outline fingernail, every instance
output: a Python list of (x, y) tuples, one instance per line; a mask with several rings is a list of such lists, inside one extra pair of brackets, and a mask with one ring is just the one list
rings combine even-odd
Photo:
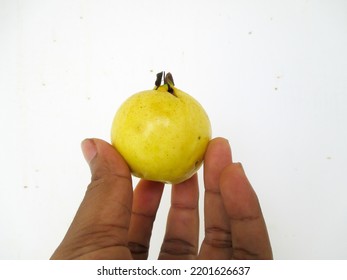
[(81, 146), (84, 157), (88, 164), (90, 164), (91, 160), (95, 157), (97, 153), (97, 149), (95, 143), (93, 139), (86, 139), (82, 141)]
[(241, 162), (235, 162), (237, 163), (233, 163), (236, 167), (240, 173), (241, 174), (245, 176), (246, 176), (245, 171)]
[(239, 169), (243, 171), (243, 167), (241, 162), (234, 162), (233, 165)]

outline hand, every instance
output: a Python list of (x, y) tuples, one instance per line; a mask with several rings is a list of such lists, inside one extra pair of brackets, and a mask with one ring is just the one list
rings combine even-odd
[[(158, 259), (272, 259), (272, 252), (265, 223), (256, 194), (252, 188), (240, 163), (232, 163), (231, 152), (228, 142), (222, 138), (217, 138), (210, 141), (205, 157), (204, 170), (205, 196), (204, 200), (205, 218), (205, 237), (199, 249), (199, 223), (198, 202), (199, 196), (197, 174), (183, 183), (172, 186), (171, 205), (168, 216), (165, 235)], [(51, 257), (53, 259), (146, 259), (148, 255), (149, 244), (152, 233), (152, 228), (163, 191), (164, 183), (141, 180), (133, 192), (131, 177), (128, 166), (120, 155), (110, 144), (98, 139), (88, 139), (82, 142), (82, 148), (86, 159), (90, 166), (92, 177), (84, 198), (64, 239)]]

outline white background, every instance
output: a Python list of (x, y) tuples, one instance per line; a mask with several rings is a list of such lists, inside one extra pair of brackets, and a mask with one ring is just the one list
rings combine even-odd
[[(347, 131), (347, 2), (343, 0), (300, 1), (296, 0), (272, 1), (247, 0), (179, 1), (92, 1), (0, 0), (0, 179), (0, 259), (47, 259), (61, 241), (82, 199), (90, 177), (89, 170), (80, 150), (80, 142), (87, 137), (96, 137), (109, 140), (111, 123), (116, 110), (127, 97), (138, 91), (152, 88), (156, 73), (164, 70), (173, 72), (176, 85), (199, 100), (210, 116), (214, 135), (228, 138), (232, 146), (234, 161), (241, 161), (259, 197), (268, 227), (275, 259), (347, 259)], [(156, 259), (164, 232), (170, 189), (169, 185), (165, 191), (154, 229), (150, 259)]]

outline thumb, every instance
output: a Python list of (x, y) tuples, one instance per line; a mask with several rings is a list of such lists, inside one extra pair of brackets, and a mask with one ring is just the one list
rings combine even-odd
[(90, 167), (92, 175), (92, 182), (105, 177), (114, 176), (122, 178), (127, 180), (131, 180), (130, 172), (128, 166), (122, 157), (117, 151), (114, 147), (105, 141), (98, 139), (85, 139), (81, 144), (82, 151), (85, 158)]
[(114, 221), (116, 215), (122, 214), (118, 223), (122, 223), (122, 227), (127, 227), (131, 212), (132, 200), (132, 185), (130, 171), (128, 166), (120, 154), (108, 143), (99, 139), (86, 139), (81, 144), (83, 153), (86, 160), (90, 167), (91, 173), (91, 182), (87, 189), (84, 200), (81, 205), (88, 210), (89, 219), (94, 218), (100, 222), (114, 224), (118, 218)]
[(109, 144), (103, 140), (95, 139), (86, 139), (81, 144), (83, 153), (86, 160), (90, 167), (92, 177), (84, 198), (66, 235), (64, 239), (51, 258), (75, 258), (94, 259), (99, 258), (103, 259), (114, 258), (123, 259), (130, 258), (131, 254), (127, 248), (127, 239), (132, 207), (132, 185), (130, 172), (126, 163), (120, 154)]

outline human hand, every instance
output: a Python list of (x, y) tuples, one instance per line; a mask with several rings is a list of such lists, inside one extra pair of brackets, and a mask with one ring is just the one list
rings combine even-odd
[[(205, 157), (204, 170), (205, 196), (204, 201), (205, 237), (199, 249), (199, 212), (198, 207), (199, 193), (198, 182), (196, 174), (185, 182), (172, 186), (171, 205), (168, 216), (165, 235), (158, 259), (272, 259), (272, 252), (265, 223), (256, 194), (252, 188), (240, 163), (232, 163), (230, 146), (224, 138), (217, 138), (210, 141)], [(99, 139), (88, 139), (82, 142), (82, 148), (86, 159), (90, 166), (92, 177), (84, 198), (66, 235), (50, 259), (147, 259), (153, 224), (164, 187), (163, 183), (141, 180), (133, 192), (130, 170), (120, 154), (109, 144)]]

